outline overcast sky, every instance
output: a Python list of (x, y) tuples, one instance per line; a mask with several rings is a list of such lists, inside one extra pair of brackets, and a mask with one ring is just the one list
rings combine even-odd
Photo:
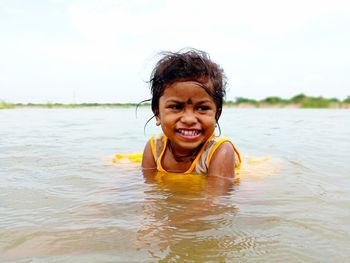
[(184, 47), (194, 47), (208, 52), (213, 60), (224, 68), (229, 81), (227, 99), (232, 100), (236, 97), (260, 99), (270, 96), (289, 98), (300, 93), (312, 96), (336, 97), (342, 99), (350, 95), (350, 0), (232, 0), (228, 1), (218, 0), (172, 0), (0, 0), (0, 99), (9, 102), (35, 103), (56, 102), (70, 103), (91, 102), (107, 103), (120, 102), (138, 102), (151, 96), (146, 82), (157, 59), (156, 53), (166, 50), (176, 51)]

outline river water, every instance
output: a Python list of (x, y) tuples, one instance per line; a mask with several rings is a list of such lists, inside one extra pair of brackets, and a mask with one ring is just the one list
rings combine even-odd
[(247, 162), (235, 184), (209, 180), (203, 176), (175, 174), (171, 175), (150, 175), (142, 173), (138, 164), (123, 160), (117, 163), (111, 163), (114, 153), (132, 153), (142, 151), (145, 143), (151, 134), (160, 132), (152, 120), (144, 130), (144, 124), (151, 115), (150, 110), (143, 108), (139, 109), (137, 119), (134, 108), (32, 109), (0, 110), (0, 262), (233, 262), (347, 262), (350, 256), (350, 110), (254, 109), (224, 109), (220, 124), (223, 135), (232, 138)]

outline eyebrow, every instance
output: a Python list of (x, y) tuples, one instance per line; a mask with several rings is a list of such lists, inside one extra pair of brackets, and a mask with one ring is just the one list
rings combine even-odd
[(166, 100), (165, 103), (185, 103), (185, 101), (183, 101), (172, 99), (168, 99), (170, 100)]
[[(166, 103), (176, 103), (187, 104), (185, 103), (190, 104), (198, 104), (211, 103), (215, 103), (213, 102), (212, 101), (208, 99), (202, 100), (199, 101), (194, 103), (191, 99), (181, 101), (179, 100), (173, 99), (169, 99), (171, 100), (166, 101)], [(189, 100), (190, 100), (191, 103), (189, 103)]]
[(212, 103), (216, 104), (214, 102), (208, 99), (204, 100), (202, 100), (196, 103), (197, 104), (209, 103), (207, 102)]

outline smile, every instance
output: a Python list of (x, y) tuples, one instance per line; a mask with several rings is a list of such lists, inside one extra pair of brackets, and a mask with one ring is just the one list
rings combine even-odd
[(182, 136), (187, 137), (192, 137), (197, 136), (201, 134), (201, 130), (193, 129), (179, 129), (175, 130)]

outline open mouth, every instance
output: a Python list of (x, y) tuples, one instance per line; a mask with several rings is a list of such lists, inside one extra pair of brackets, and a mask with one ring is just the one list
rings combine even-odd
[(201, 134), (201, 130), (195, 129), (178, 129), (175, 131), (181, 135), (181, 136), (186, 137), (195, 137)]

